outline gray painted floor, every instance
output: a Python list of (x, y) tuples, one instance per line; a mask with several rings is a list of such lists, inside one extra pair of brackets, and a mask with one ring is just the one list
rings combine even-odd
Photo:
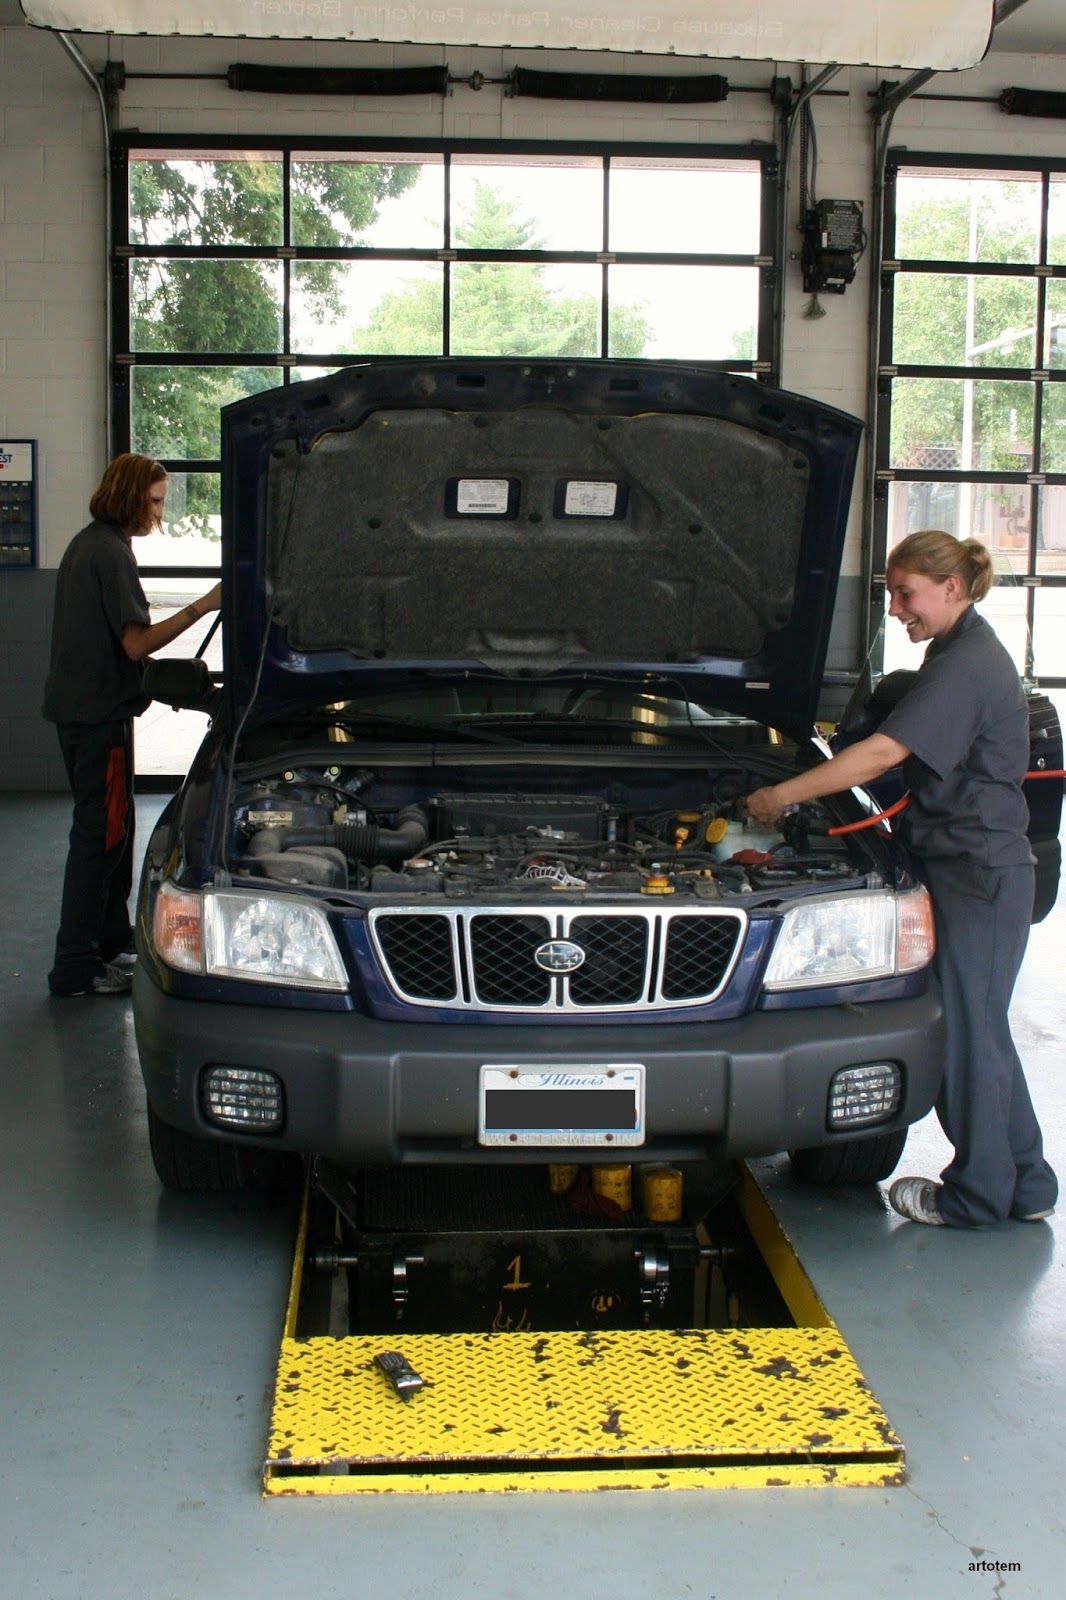
[[(756, 1165), (803, 1260), (908, 1452), (909, 1484), (893, 1490), (746, 1490), (263, 1502), (257, 1487), (289, 1262), (288, 1218), (245, 1199), (182, 1199), (161, 1194), (150, 1165), (129, 1006), (123, 1001), (50, 1002), (46, 990), (69, 811), (62, 797), (0, 796), (0, 1017), (0, 1190), (3, 1208), (0, 1343), (4, 1398), (0, 1487), (0, 1594), (21, 1600), (277, 1600), (294, 1595), (522, 1599), (539, 1595), (601, 1600), (763, 1597), (1055, 1597), (1063, 1593), (1066, 1424), (1066, 1289), (1062, 1221), (972, 1234), (925, 1229), (891, 1218), (879, 1191), (826, 1194), (793, 1189), (781, 1160)], [(1065, 902), (1033, 935), (1015, 1004), (1014, 1023), (1053, 1162), (1066, 1171), (1066, 1085), (1063, 1078)], [(934, 1123), (914, 1130), (901, 1170), (937, 1173), (947, 1152)], [(139, 801), (142, 844), (161, 801)], [(1019, 1563), (1021, 1571), (971, 1570), (991, 1563)]]

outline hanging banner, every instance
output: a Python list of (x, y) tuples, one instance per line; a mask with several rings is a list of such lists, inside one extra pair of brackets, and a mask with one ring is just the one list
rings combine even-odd
[(947, 70), (973, 67), (986, 53), (993, 26), (994, 0), (866, 0), (854, 6), (843, 0), (650, 0), (569, 0), (550, 5), (478, 0), (460, 4), (423, 3), (419, 0), (27, 0), (21, 0), (23, 13), (31, 24), (65, 32), (393, 42), (496, 47), (569, 49), (788, 62)]

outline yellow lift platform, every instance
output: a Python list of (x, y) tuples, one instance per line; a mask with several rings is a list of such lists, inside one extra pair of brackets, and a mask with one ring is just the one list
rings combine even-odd
[[(301, 1334), (301, 1306), (306, 1301), (309, 1207), (305, 1198), (278, 1365), (263, 1486), (264, 1495), (394, 1494), (841, 1485), (894, 1486), (904, 1481), (903, 1449), (752, 1175), (742, 1166), (732, 1202), (785, 1309), (779, 1326), (744, 1326), (730, 1307), (730, 1325), (690, 1327), (592, 1327), (538, 1330), (505, 1323), (458, 1332), (410, 1332), (401, 1320), (388, 1334)], [(503, 1291), (527, 1289), (518, 1257), (508, 1262)], [(639, 1269), (653, 1279), (661, 1261), (653, 1250)], [(389, 1380), (390, 1361), (411, 1377)], [(415, 1256), (392, 1266), (400, 1279)]]

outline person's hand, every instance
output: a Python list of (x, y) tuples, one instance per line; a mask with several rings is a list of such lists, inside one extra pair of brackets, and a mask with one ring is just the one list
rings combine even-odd
[(746, 816), (756, 823), (766, 827), (773, 826), (783, 814), (786, 805), (778, 798), (778, 788), (774, 786), (760, 788), (746, 796), (743, 802)]
[(210, 612), (219, 610), (221, 605), (222, 589), (221, 582), (219, 582), (197, 602), (197, 608), (202, 616)]

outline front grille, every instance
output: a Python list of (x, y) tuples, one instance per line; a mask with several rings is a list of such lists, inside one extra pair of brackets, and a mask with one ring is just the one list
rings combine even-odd
[(671, 917), (662, 974), (662, 994), (667, 1000), (685, 1000), (705, 985), (707, 973), (721, 973), (729, 969), (736, 943), (736, 928), (724, 919), (695, 915), (681, 914)]
[(397, 988), (409, 996), (424, 1000), (454, 1000), (458, 995), (451, 930), (446, 918), (414, 918), (396, 916), (379, 920), (377, 927), (381, 954)]
[(570, 997), (573, 1004), (590, 1007), (640, 1003), (647, 989), (650, 919), (638, 916), (603, 918), (583, 916), (573, 918), (568, 936), (586, 952), (585, 964), (570, 976)]
[(486, 1004), (520, 1007), (541, 1007), (549, 1003), (553, 979), (550, 974), (535, 965), (534, 952), (551, 937), (550, 923), (543, 916), (488, 914), (470, 917), (470, 952), (474, 993)]
[[(562, 912), (554, 908), (484, 908), (477, 911), (410, 908), (371, 911), (369, 923), (374, 950), (390, 986), (401, 998), (416, 1004), (473, 1011), (598, 1013), (653, 1010), (711, 1002), (723, 991), (742, 946), (747, 920), (743, 912), (711, 908), (681, 912), (661, 908)], [(563, 952), (571, 960), (581, 958), (573, 970), (545, 970), (546, 946), (559, 942), (575, 948)]]

